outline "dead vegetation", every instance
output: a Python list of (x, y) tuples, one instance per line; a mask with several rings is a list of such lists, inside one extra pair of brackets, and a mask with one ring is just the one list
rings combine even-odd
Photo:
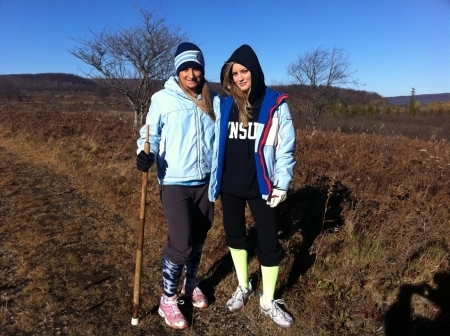
[[(434, 138), (412, 139), (378, 129), (377, 134), (298, 130), (295, 174), (287, 200), (280, 208), (280, 238), (288, 255), (282, 263), (277, 295), (282, 296), (295, 319), (294, 328), (282, 330), (260, 315), (256, 299), (239, 312), (229, 315), (222, 307), (237, 285), (223, 236), (220, 201), (216, 203), (215, 223), (208, 237), (200, 270), (201, 285), (212, 302), (212, 306), (201, 312), (186, 305), (182, 308), (193, 324), (184, 334), (193, 335), (389, 335), (446, 335), (450, 334), (450, 240), (450, 147), (447, 141)], [(137, 227), (139, 219), (140, 176), (134, 165), (136, 132), (132, 113), (73, 111), (69, 113), (43, 105), (8, 105), (0, 106), (0, 335), (169, 335), (178, 333), (166, 327), (156, 311), (160, 290), (160, 249), (165, 239), (165, 227), (154, 171), (150, 175), (143, 274), (141, 322), (138, 327), (130, 326)], [(252, 275), (258, 280), (259, 272), (254, 252), (250, 251)], [(253, 236), (252, 217), (248, 215), (248, 230)]]

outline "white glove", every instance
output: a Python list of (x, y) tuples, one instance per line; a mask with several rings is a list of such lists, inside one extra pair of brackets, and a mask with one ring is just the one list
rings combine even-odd
[(277, 206), (279, 203), (284, 201), (287, 197), (286, 192), (285, 190), (274, 187), (270, 196), (267, 201), (267, 205), (268, 205), (273, 208)]

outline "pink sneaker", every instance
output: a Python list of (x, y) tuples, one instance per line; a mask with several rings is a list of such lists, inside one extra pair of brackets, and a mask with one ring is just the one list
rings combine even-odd
[(188, 322), (180, 311), (178, 307), (178, 303), (183, 305), (183, 301), (177, 299), (177, 294), (171, 297), (167, 297), (164, 293), (161, 297), (158, 311), (159, 315), (165, 318), (165, 322), (171, 327), (177, 329), (184, 329), (188, 327)]
[(190, 285), (190, 284), (186, 285), (186, 280), (185, 278), (183, 285), (181, 293), (182, 295), (186, 295), (187, 297), (191, 298), (193, 306), (199, 308), (204, 308), (208, 307), (208, 300), (201, 290), (196, 284), (196, 281), (194, 285)]

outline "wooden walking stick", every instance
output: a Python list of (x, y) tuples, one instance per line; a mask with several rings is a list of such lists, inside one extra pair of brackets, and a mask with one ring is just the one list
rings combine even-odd
[[(140, 223), (138, 229), (138, 241), (136, 255), (135, 279), (134, 284), (133, 307), (131, 325), (138, 325), (139, 319), (140, 296), (141, 278), (142, 264), (143, 252), (144, 230), (145, 222), (146, 202), (147, 194), (148, 171), (142, 173), (141, 201), (140, 208)], [(146, 129), (144, 151), (148, 155), (150, 150), (149, 137), (149, 125), (146, 125)]]

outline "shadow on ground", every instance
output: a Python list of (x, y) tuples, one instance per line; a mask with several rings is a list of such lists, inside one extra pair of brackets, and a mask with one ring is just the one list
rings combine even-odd
[[(441, 336), (450, 335), (450, 273), (435, 273), (433, 280), (434, 286), (424, 283), (416, 285), (405, 284), (400, 288), (397, 300), (390, 308), (385, 316), (385, 336), (401, 336), (405, 335), (426, 336)], [(413, 296), (418, 296), (423, 300), (427, 300), (434, 305), (436, 314), (433, 319), (426, 318), (421, 316), (416, 316), (413, 305)]]
[[(307, 186), (293, 191), (289, 193), (286, 201), (279, 205), (279, 239), (290, 248), (286, 253), (290, 262), (290, 270), (285, 284), (279, 288), (275, 294), (276, 298), (280, 297), (296, 283), (301, 275), (306, 273), (315, 261), (315, 254), (310, 252), (316, 238), (320, 235), (337, 231), (342, 225), (341, 213), (343, 203), (349, 199), (350, 195), (349, 189), (345, 187), (339, 182), (324, 176), (312, 186)], [(212, 302), (215, 301), (214, 288), (229, 274), (233, 271), (233, 264), (229, 251), (213, 264), (206, 273), (211, 276), (201, 281), (201, 285)], [(253, 287), (257, 288), (261, 278), (260, 272), (251, 275)], [(254, 226), (249, 226), (248, 233), (252, 242), (256, 242), (257, 234)], [(248, 252), (249, 260), (256, 258), (256, 250), (252, 247)], [(301, 239), (294, 238), (301, 234)]]
[(326, 176), (322, 176), (312, 185), (297, 189), (290, 193), (286, 201), (280, 208), (280, 239), (285, 242), (286, 252), (292, 259), (289, 272), (284, 286), (280, 286), (278, 291), (276, 297), (282, 296), (283, 293), (289, 291), (298, 281), (299, 277), (307, 272), (310, 267), (314, 264), (316, 256), (313, 246), (319, 237), (325, 234), (331, 234), (338, 231), (342, 227), (343, 223), (341, 216), (343, 204), (349, 200), (351, 196), (349, 189), (340, 183)]

